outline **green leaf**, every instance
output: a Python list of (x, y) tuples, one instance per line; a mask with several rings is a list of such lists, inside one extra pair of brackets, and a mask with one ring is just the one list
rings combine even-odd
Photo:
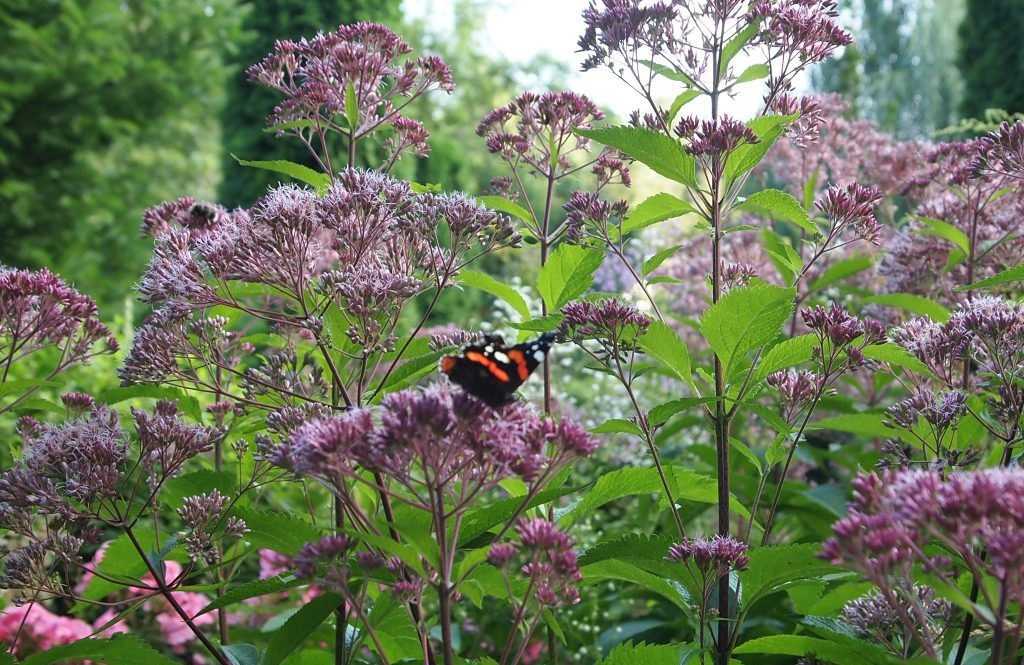
[(873, 257), (866, 255), (852, 257), (838, 261), (830, 265), (811, 285), (811, 289), (816, 291), (823, 289), (851, 276), (869, 269), (874, 265)]
[[(408, 609), (394, 599), (393, 595), (385, 593), (378, 597), (367, 620), (378, 635), (384, 652), (383, 656), (391, 663), (414, 661), (422, 655), (417, 631), (409, 616)], [(377, 647), (370, 639), (366, 645), (376, 651)]]
[(576, 488), (559, 482), (552, 482), (548, 488), (540, 492), (523, 508), (523, 497), (512, 497), (507, 499), (499, 500), (482, 507), (470, 510), (466, 515), (460, 535), (460, 545), (473, 540), (497, 525), (505, 523), (515, 515), (517, 510), (529, 509), (555, 500), (574, 492)]
[(776, 338), (782, 325), (790, 318), (794, 305), (795, 290), (764, 284), (756, 284), (731, 290), (717, 303), (708, 309), (702, 318), (700, 328), (702, 334), (721, 361), (727, 377), (732, 365), (740, 361), (751, 351), (769, 343)]
[(345, 89), (345, 115), (351, 132), (355, 132), (358, 130), (360, 121), (359, 112), (358, 101), (353, 81), (349, 81)]
[(736, 209), (767, 218), (789, 223), (804, 231), (812, 236), (820, 235), (820, 231), (811, 220), (807, 212), (793, 196), (783, 191), (775, 189), (765, 189), (752, 195), (736, 207)]
[(939, 303), (919, 295), (904, 293), (894, 293), (869, 296), (864, 298), (864, 302), (881, 305), (910, 312), (916, 314), (928, 317), (937, 322), (942, 323), (948, 321), (950, 314), (949, 310)]
[(968, 237), (962, 230), (947, 222), (932, 218), (923, 217), (919, 218), (923, 223), (921, 230), (922, 235), (937, 237), (948, 241), (966, 255), (970, 254), (970, 241)]
[(278, 575), (273, 577), (234, 585), (225, 593), (208, 604), (197, 616), (252, 598), (276, 593), (307, 585), (308, 581), (299, 579), (289, 575)]
[(713, 403), (716, 399), (713, 397), (701, 398), (693, 397), (686, 397), (672, 400), (658, 405), (652, 408), (648, 414), (648, 420), (651, 426), (657, 427), (663, 424), (677, 414), (681, 412), (702, 404)]
[(663, 644), (655, 645), (626, 643), (618, 646), (611, 650), (605, 658), (600, 661), (600, 665), (685, 665), (697, 651), (693, 646), (682, 644)]
[(764, 596), (779, 591), (796, 582), (815, 579), (823, 575), (836, 572), (836, 568), (819, 558), (821, 544), (810, 543), (753, 548), (748, 553), (749, 559), (748, 568), (739, 574), (741, 603), (748, 608)]
[(255, 547), (272, 549), (288, 556), (293, 556), (308, 542), (319, 539), (321, 535), (320, 530), (311, 523), (297, 517), (296, 514), (265, 510), (250, 507), (236, 506), (231, 513), (245, 521), (250, 530), (244, 538)]
[(770, 75), (770, 69), (766, 64), (760, 63), (759, 63), (748, 66), (739, 76), (735, 82), (739, 84), (761, 79), (766, 78)]
[(763, 248), (769, 257), (784, 283), (789, 284), (795, 283), (797, 277), (803, 270), (803, 260), (786, 238), (768, 228), (763, 228), (760, 235)]
[(925, 364), (903, 348), (893, 343), (886, 343), (864, 347), (863, 353), (866, 358), (887, 363), (895, 367), (901, 367), (922, 375), (931, 375), (930, 371)]
[(237, 478), (235, 474), (225, 471), (218, 472), (213, 470), (203, 469), (174, 477), (167, 481), (162, 488), (159, 497), (162, 503), (171, 508), (179, 508), (186, 497), (202, 495), (210, 492), (215, 489), (225, 496), (232, 496), (237, 488)]
[(527, 320), (531, 317), (528, 305), (522, 295), (513, 287), (504, 283), (485, 273), (474, 270), (462, 270), (459, 274), (459, 282), (468, 286), (481, 290), (494, 296), (509, 304), (523, 320)]
[(108, 665), (178, 665), (180, 661), (174, 660), (155, 650), (134, 634), (119, 634), (110, 639), (83, 639), (36, 654), (22, 661), (20, 665), (47, 665), (72, 662), (78, 663), (87, 660)]
[(986, 289), (1017, 282), (1024, 281), (1024, 264), (1012, 267), (999, 273), (994, 276), (957, 289), (959, 291), (963, 291), (975, 289)]
[(228, 660), (234, 665), (259, 665), (261, 656), (259, 651), (254, 645), (248, 644), (229, 644), (220, 646)]
[(660, 321), (654, 321), (638, 340), (638, 344), (644, 351), (664, 364), (684, 382), (688, 384), (692, 382), (691, 365), (687, 347), (673, 328)]
[(807, 429), (834, 430), (855, 434), (871, 438), (898, 438), (901, 432), (888, 426), (883, 423), (884, 413), (851, 413), (843, 414), (827, 418), (815, 422)]
[(279, 173), (290, 177), (313, 187), (317, 194), (322, 195), (326, 192), (330, 185), (330, 176), (300, 164), (285, 160), (256, 161), (244, 160), (232, 155), (240, 165)]
[(663, 134), (642, 128), (627, 126), (615, 126), (605, 128), (575, 131), (578, 135), (592, 139), (604, 145), (615, 148), (647, 166), (660, 175), (685, 185), (696, 187), (695, 160), (674, 140)]
[(582, 567), (583, 580), (587, 583), (594, 583), (609, 580), (619, 580), (629, 582), (640, 586), (667, 599), (688, 614), (692, 610), (688, 595), (680, 584), (667, 580), (662, 577), (646, 571), (635, 565), (625, 561), (614, 559), (608, 559)]
[(617, 433), (630, 434), (642, 438), (644, 436), (642, 431), (634, 422), (623, 419), (609, 419), (599, 425), (591, 430), (592, 433), (599, 434)]
[(731, 181), (748, 172), (757, 166), (778, 139), (784, 133), (787, 126), (799, 116), (795, 114), (786, 116), (774, 115), (762, 116), (751, 120), (747, 124), (759, 138), (759, 142), (755, 144), (749, 144), (741, 146), (731, 153), (727, 161), (724, 175), (727, 181)]
[(751, 640), (740, 645), (735, 649), (734, 654), (739, 655), (764, 654), (800, 657), (812, 655), (820, 660), (838, 665), (895, 665), (899, 663), (903, 665), (931, 665), (935, 662), (922, 656), (905, 660), (891, 656), (880, 647), (861, 640), (851, 640), (847, 643), (803, 635), (772, 635)]
[(723, 47), (721, 58), (719, 65), (719, 76), (724, 78), (728, 70), (728, 67), (734, 57), (742, 51), (742, 50), (758, 32), (759, 28), (759, 21), (753, 21), (746, 26)]
[(520, 322), (508, 323), (509, 326), (518, 330), (536, 332), (549, 332), (557, 329), (565, 317), (560, 314), (551, 314), (546, 316), (532, 319)]
[(548, 261), (540, 270), (537, 281), (537, 288), (550, 311), (556, 311), (575, 298), (581, 295), (589, 288), (593, 281), (594, 274), (604, 260), (602, 251), (563, 243), (548, 257)]
[(678, 95), (673, 101), (669, 108), (666, 120), (666, 124), (671, 126), (680, 110), (687, 104), (701, 96), (702, 93), (698, 90), (685, 90)]
[(478, 201), (486, 207), (496, 211), (504, 213), (516, 218), (530, 225), (535, 225), (535, 221), (532, 214), (526, 209), (519, 204), (507, 198), (496, 195), (485, 195), (476, 197)]
[(385, 394), (400, 390), (411, 385), (427, 374), (435, 370), (437, 364), (444, 352), (436, 351), (411, 358), (399, 365), (388, 378), (377, 397), (378, 402)]
[(655, 62), (647, 60), (641, 60), (640, 62), (659, 74), (671, 80), (683, 83), (692, 88), (699, 87), (695, 81), (684, 72), (680, 71), (668, 66)]
[[(558, 517), (562, 524), (569, 525), (586, 515), (590, 515), (598, 508), (610, 502), (624, 497), (646, 494), (661, 494), (664, 490), (656, 469), (648, 467), (626, 467), (604, 474), (573, 504), (562, 510)], [(717, 502), (717, 483), (714, 479), (677, 466), (664, 466), (665, 473), (677, 501), (691, 501), (704, 504), (713, 504)], [(729, 503), (735, 511), (744, 516), (749, 516), (749, 511), (733, 497)]]
[(758, 365), (756, 377), (758, 381), (764, 380), (771, 373), (798, 365), (810, 360), (814, 350), (818, 344), (817, 335), (807, 334), (783, 340), (764, 353)]
[(284, 625), (272, 634), (266, 651), (261, 661), (261, 665), (278, 665), (294, 651), (301, 646), (312, 633), (339, 607), (343, 599), (340, 595), (332, 593), (325, 593), (316, 597), (302, 607), (286, 621)]
[(679, 251), (684, 245), (673, 245), (658, 252), (651, 257), (645, 260), (642, 266), (642, 274), (646, 276), (659, 267), (669, 258)]
[(655, 224), (691, 213), (696, 211), (692, 204), (669, 194), (661, 193), (649, 197), (631, 210), (624, 220), (620, 230), (620, 234), (624, 236)]
[[(108, 544), (103, 557), (96, 569), (102, 576), (120, 580), (136, 581), (148, 571), (146, 564), (126, 534), (121, 534)], [(81, 596), (88, 601), (99, 601), (116, 592), (124, 590), (124, 586), (95, 575), (90, 580)], [(145, 553), (155, 549), (155, 537), (149, 528), (138, 527), (132, 530)]]

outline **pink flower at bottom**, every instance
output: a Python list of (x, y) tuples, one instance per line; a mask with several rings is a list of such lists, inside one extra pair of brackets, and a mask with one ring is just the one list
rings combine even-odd
[[(37, 602), (17, 607), (9, 607), (0, 613), (0, 643), (11, 644), (18, 635), (18, 642), (15, 652), (22, 655), (31, 651), (43, 651), (89, 637), (93, 631), (89, 624), (78, 619), (56, 615)], [(24, 620), (24, 626), (19, 637), (18, 632)]]
[[(161, 601), (160, 605), (161, 609), (157, 612), (155, 619), (165, 641), (170, 648), (177, 653), (184, 653), (186, 644), (195, 639), (195, 635), (185, 622), (172, 607)], [(209, 604), (210, 599), (202, 594), (190, 592), (173, 592), (172, 596), (196, 626), (212, 625), (215, 621), (215, 613), (198, 614)]]

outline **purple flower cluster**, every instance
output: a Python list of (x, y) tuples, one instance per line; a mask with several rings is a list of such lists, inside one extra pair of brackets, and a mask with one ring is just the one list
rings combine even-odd
[(974, 164), (976, 173), (980, 176), (988, 175), (1003, 176), (1017, 180), (1024, 180), (1024, 122), (1013, 123), (1003, 122), (999, 128), (982, 139), (979, 154)]
[(527, 579), (537, 601), (543, 607), (561, 607), (574, 605), (579, 602), (580, 596), (576, 585), (582, 579), (572, 538), (560, 530), (554, 523), (542, 518), (520, 519), (515, 528), (520, 542), (495, 543), (488, 552), (488, 561), (496, 567), (505, 568), (517, 562), (520, 571)]
[(451, 72), (443, 60), (435, 56), (409, 58), (412, 48), (391, 30), (380, 24), (362, 22), (342, 26), (330, 33), (321, 33), (310, 39), (277, 41), (273, 52), (247, 70), (250, 79), (279, 92), (284, 98), (268, 119), (271, 124), (295, 133), (309, 145), (313, 139), (322, 140), (325, 132), (336, 131), (356, 140), (388, 125), (395, 131), (390, 144), (392, 163), (403, 150), (410, 149), (419, 154), (427, 153), (427, 132), (420, 123), (400, 114), (412, 101), (430, 90), (438, 89), (450, 93), (454, 88)]
[(724, 116), (716, 121), (706, 120), (700, 121), (692, 117), (684, 117), (677, 124), (674, 131), (681, 138), (688, 140), (687, 151), (696, 156), (706, 158), (723, 158), (741, 146), (759, 143), (759, 137), (743, 122), (727, 116)]
[(579, 50), (587, 54), (583, 67), (584, 71), (606, 65), (612, 68), (616, 55), (624, 59), (630, 56), (637, 44), (658, 52), (674, 43), (673, 31), (678, 12), (673, 2), (652, 2), (646, 3), (636, 0), (591, 0), (589, 7), (583, 11), (582, 17), (586, 28), (578, 42)]
[(821, 385), (821, 378), (812, 371), (794, 369), (790, 368), (769, 374), (766, 380), (767, 384), (778, 391), (782, 400), (785, 419), (789, 422), (793, 421), (795, 415), (818, 395)]
[(886, 646), (894, 655), (902, 657), (907, 646), (901, 643), (906, 634), (903, 628), (904, 618), (913, 616), (916, 622), (922, 614), (927, 620), (921, 634), (932, 639), (931, 648), (936, 648), (934, 640), (944, 629), (952, 608), (949, 601), (935, 597), (934, 590), (927, 586), (915, 585), (912, 589), (886, 594), (876, 591), (846, 603), (841, 612), (842, 619), (864, 637), (869, 637)]
[[(955, 472), (945, 476), (939, 471), (904, 471), (859, 475), (854, 482), (854, 497), (847, 515), (833, 526), (835, 536), (824, 544), (822, 556), (833, 563), (858, 571), (885, 593), (912, 587), (914, 566), (918, 566), (943, 580), (956, 580), (958, 562), (981, 583), (983, 579), (995, 580), (1012, 604), (1024, 599), (1024, 474), (1021, 469), (992, 469), (981, 471)], [(937, 559), (928, 547), (936, 543), (957, 560)], [(981, 597), (993, 613), (998, 613), (996, 600), (983, 588)], [(990, 623), (992, 614), (980, 613), (979, 620)]]
[(824, 195), (816, 201), (816, 207), (825, 215), (831, 226), (829, 233), (829, 238), (837, 238), (847, 230), (851, 230), (856, 238), (878, 246), (880, 242), (881, 228), (874, 214), (874, 209), (882, 200), (881, 192), (876, 188), (853, 183), (844, 187), (836, 185), (829, 188)]
[[(592, 123), (603, 118), (603, 114), (591, 100), (582, 95), (567, 91), (540, 93), (524, 92), (507, 105), (492, 110), (478, 123), (476, 133), (485, 139), (488, 151), (500, 156), (514, 167), (523, 162), (541, 175), (557, 177), (571, 166), (571, 157), (574, 152), (587, 149), (590, 143), (588, 139), (574, 135), (575, 130), (591, 128)], [(615, 169), (622, 171), (621, 165)]]
[[(367, 349), (387, 348), (398, 313), (407, 301), (427, 287), (445, 288), (475, 250), (476, 254), (519, 242), (509, 221), (460, 194), (415, 194), (408, 184), (377, 172), (349, 169), (342, 172), (322, 198), (308, 189), (287, 185), (273, 189), (250, 209), (217, 213), (200, 226), (190, 223), (192, 206), (168, 204), (147, 212), (147, 226), (155, 235), (154, 255), (139, 287), (144, 298), (158, 309), (140, 329), (120, 375), (128, 382), (172, 381), (218, 394), (230, 394), (230, 386), (204, 379), (198, 368), (207, 367), (219, 382), (239, 377), (238, 360), (252, 352), (224, 321), (191, 319), (194, 312), (216, 304), (262, 320), (284, 332), (340, 347), (346, 340), (329, 340), (323, 332), (320, 314), (334, 304), (347, 312), (347, 337)], [(264, 380), (263, 392), (283, 387)], [(438, 228), (446, 228), (446, 240), (438, 238)], [(259, 286), (253, 297), (250, 284)]]
[(616, 344), (620, 342), (629, 343), (645, 331), (651, 323), (651, 318), (640, 312), (635, 308), (612, 298), (598, 301), (575, 301), (564, 306), (561, 311), (563, 317), (563, 327), (568, 336), (577, 340), (592, 338), (604, 339)]
[(288, 441), (273, 453), (271, 461), (301, 474), (320, 478), (340, 490), (344, 480), (356, 476), (356, 465), (384, 473), (415, 493), (448, 490), (455, 483), (461, 483), (466, 491), (482, 491), (495, 485), (501, 479), (515, 474), (530, 483), (548, 475), (552, 470), (578, 457), (590, 455), (597, 447), (596, 439), (572, 421), (553, 422), (539, 417), (531, 407), (517, 402), (499, 411), (487, 408), (473, 397), (444, 383), (425, 388), (407, 390), (385, 396), (376, 419), (368, 410), (354, 409), (340, 415), (313, 420), (293, 431)]
[(886, 335), (884, 327), (880, 322), (869, 319), (863, 321), (851, 315), (847, 310), (837, 303), (832, 303), (829, 307), (817, 306), (808, 309), (802, 310), (801, 315), (805, 325), (815, 333), (823, 342), (827, 341), (835, 348), (846, 347), (859, 338), (863, 337), (864, 344), (879, 344), (886, 341)]
[(212, 566), (219, 561), (221, 554), (216, 545), (215, 538), (221, 534), (225, 538), (239, 538), (249, 531), (243, 519), (225, 514), (231, 507), (230, 499), (215, 489), (206, 494), (186, 497), (178, 511), (178, 515), (187, 531), (183, 539), (184, 546), (190, 558), (197, 562), (204, 561)]
[[(60, 350), (59, 364), (50, 373), (55, 374), (74, 364), (87, 361), (95, 355), (117, 351), (118, 344), (108, 329), (99, 319), (95, 302), (69, 286), (55, 274), (45, 269), (34, 271), (9, 268), (0, 265), (0, 384), (6, 381), (14, 364), (45, 348), (54, 347)], [(7, 410), (0, 404), (0, 412)]]
[(837, 48), (851, 44), (853, 40), (851, 35), (843, 30), (837, 23), (838, 3), (834, 0), (759, 0), (753, 4), (751, 15), (753, 19), (761, 21), (760, 40), (773, 51), (788, 54), (798, 59), (799, 63), (816, 63), (827, 59)]
[(692, 565), (702, 578), (713, 581), (731, 571), (745, 570), (749, 562), (746, 544), (730, 536), (717, 535), (710, 538), (690, 538), (670, 546), (668, 554), (668, 559), (687, 565)]

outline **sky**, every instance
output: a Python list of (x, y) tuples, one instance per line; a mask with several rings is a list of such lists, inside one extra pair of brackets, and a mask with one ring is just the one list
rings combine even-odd
[[(606, 71), (579, 72), (582, 54), (576, 52), (576, 41), (584, 29), (581, 14), (590, 0), (493, 0), (487, 3), (485, 33), (479, 38), (491, 50), (515, 62), (525, 62), (538, 55), (545, 54), (567, 64), (573, 73), (569, 83), (573, 90), (587, 95), (603, 108), (609, 109), (622, 119), (640, 105), (639, 100), (614, 77)], [(442, 33), (451, 29), (454, 20), (453, 11), (455, 0), (404, 0), (404, 10), (410, 17), (422, 19)], [(757, 85), (749, 85), (745, 94), (740, 94), (731, 106), (731, 114), (742, 118), (752, 116), (757, 110), (762, 92)], [(700, 114), (700, 109), (694, 108), (690, 112)], [(741, 70), (745, 63), (737, 62)], [(662, 101), (667, 105), (672, 99)]]

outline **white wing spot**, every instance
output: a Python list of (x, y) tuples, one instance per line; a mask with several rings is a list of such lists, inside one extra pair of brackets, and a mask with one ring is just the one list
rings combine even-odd
[(493, 353), (494, 349), (493, 345), (487, 345), (484, 349), (486, 353)]
[(539, 350), (536, 350), (533, 355), (533, 356), (537, 362), (542, 362), (545, 358), (545, 353)]
[(504, 353), (500, 351), (496, 351), (498, 352), (494, 352), (493, 357), (498, 361), (502, 363), (509, 363), (509, 357)]

